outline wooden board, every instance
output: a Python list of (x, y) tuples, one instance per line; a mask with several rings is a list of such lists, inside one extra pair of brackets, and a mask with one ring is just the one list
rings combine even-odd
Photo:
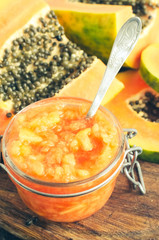
[(147, 192), (146, 195), (141, 195), (138, 190), (133, 190), (126, 177), (122, 174), (119, 175), (115, 189), (111, 197), (106, 205), (102, 209), (92, 216), (84, 220), (73, 223), (57, 223), (40, 219), (30, 226), (26, 226), (26, 221), (35, 215), (23, 204), (17, 193), (16, 189), (4, 171), (0, 168), (0, 227), (1, 227), (14, 235), (23, 239), (34, 240), (99, 240), (108, 239), (115, 240), (121, 239), (128, 240), (159, 240), (159, 165), (145, 162), (141, 162), (142, 169)]

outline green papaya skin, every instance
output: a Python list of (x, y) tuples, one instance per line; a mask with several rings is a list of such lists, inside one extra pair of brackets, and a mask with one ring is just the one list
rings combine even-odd
[[(67, 11), (68, 12), (55, 10), (56, 15), (57, 15), (59, 20), (64, 27), (67, 31), (66, 32), (67, 38), (68, 36), (71, 41), (78, 43), (76, 44), (80, 44), (80, 47), (89, 54), (91, 55), (92, 53), (92, 48), (93, 50), (93, 54), (97, 56), (104, 62), (106, 63), (108, 58), (110, 54), (110, 50), (112, 47), (116, 34), (117, 28), (115, 18), (116, 20), (116, 18), (115, 14), (109, 14), (109, 16), (106, 15), (108, 14), (100, 14), (100, 19), (98, 14), (89, 14), (89, 17), (87, 13), (86, 13)], [(68, 26), (66, 21), (65, 20), (66, 18), (71, 19), (71, 24), (72, 25)], [(108, 21), (110, 25), (106, 24)]]
[(139, 157), (140, 159), (148, 162), (157, 163), (159, 164), (159, 152), (148, 151), (143, 149), (143, 151), (141, 155)]
[[(58, 1), (56, 0), (46, 0), (49, 4), (56, 14), (60, 22), (64, 27), (66, 36), (71, 40), (76, 43), (90, 55), (95, 55), (100, 58), (106, 65), (108, 60), (113, 43), (118, 32), (122, 25), (130, 18), (134, 16), (134, 12), (132, 6), (124, 5), (91, 4), (78, 2), (77, 1), (63, 0)], [(140, 37), (137, 43), (125, 62), (123, 67), (135, 69), (139, 69), (141, 53), (148, 45), (152, 43), (159, 42), (159, 33), (158, 29), (159, 15), (159, 8), (157, 4), (155, 8), (147, 6), (148, 15), (142, 16), (143, 27), (144, 27)]]
[(140, 68), (140, 73), (144, 81), (157, 92), (159, 92), (159, 71), (158, 64), (159, 48), (159, 44), (151, 44), (143, 51), (141, 55)]

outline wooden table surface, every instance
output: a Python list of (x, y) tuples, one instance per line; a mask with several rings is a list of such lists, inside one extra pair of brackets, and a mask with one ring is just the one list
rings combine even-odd
[(141, 162), (142, 169), (147, 192), (146, 195), (141, 195), (138, 189), (134, 190), (131, 185), (123, 174), (119, 175), (113, 194), (105, 206), (99, 211), (92, 216), (84, 220), (73, 223), (56, 223), (38, 218), (34, 223), (29, 226), (25, 224), (32, 216), (36, 217), (22, 202), (18, 195), (15, 187), (10, 180), (4, 170), (0, 169), (0, 227), (17, 236), (23, 239), (34, 240), (99, 240), (108, 239), (115, 240), (119, 239), (130, 240), (159, 240), (159, 165), (145, 162)]

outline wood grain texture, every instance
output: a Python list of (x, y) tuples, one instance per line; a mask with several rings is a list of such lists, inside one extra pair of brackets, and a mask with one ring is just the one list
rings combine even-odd
[(124, 175), (120, 174), (117, 180), (116, 186), (112, 195), (107, 204), (99, 211), (92, 216), (84, 220), (73, 223), (57, 223), (38, 218), (39, 219), (29, 226), (26, 226), (26, 221), (34, 216), (35, 216), (22, 202), (18, 195), (15, 187), (10, 180), (4, 170), (0, 169), (0, 227), (20, 238), (31, 240), (99, 240), (108, 239), (115, 240), (121, 239), (128, 240), (159, 240), (159, 165), (145, 162), (141, 162), (142, 169), (147, 192), (146, 195), (141, 195), (138, 189), (134, 190)]

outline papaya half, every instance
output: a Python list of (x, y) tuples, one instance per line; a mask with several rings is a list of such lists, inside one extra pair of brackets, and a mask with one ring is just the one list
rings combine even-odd
[[(95, 4), (100, 2), (98, 1), (86, 1), (89, 2), (93, 2), (94, 4), (89, 4), (82, 1), (84, 3), (80, 3), (76, 1), (66, 0), (62, 0), (58, 1), (54, 0), (46, 0), (55, 12), (58, 18), (60, 23), (64, 26), (67, 37), (78, 44), (80, 46), (90, 55), (95, 55), (99, 58), (106, 64), (110, 54), (111, 48), (116, 36), (119, 29), (126, 20), (134, 15), (132, 8), (132, 6), (121, 5), (121, 1), (115, 1), (115, 4), (120, 3), (120, 5)], [(149, 5), (148, 8), (148, 15), (141, 17), (144, 22), (144, 27), (140, 37), (135, 47), (125, 62), (124, 66), (135, 69), (139, 68), (141, 52), (146, 47), (150, 44), (155, 42), (159, 42), (159, 33), (158, 29), (159, 15), (159, 9), (157, 6), (155, 9)]]
[(125, 87), (115, 98), (105, 105), (119, 120), (123, 128), (134, 128), (139, 132), (134, 138), (130, 140), (130, 145), (136, 145), (142, 147), (143, 152), (140, 156), (140, 158), (146, 161), (154, 162), (159, 163), (159, 106), (158, 108), (159, 100), (159, 94), (155, 91), (149, 86), (147, 84), (142, 78), (139, 71), (134, 70), (130, 70), (118, 74), (117, 77), (124, 83)]
[[(26, 106), (31, 103), (45, 98), (57, 96), (70, 96), (83, 97), (92, 101), (98, 88), (106, 67), (104, 63), (95, 56), (89, 56), (75, 44), (70, 41), (65, 35), (63, 27), (59, 23), (55, 14), (44, 0), (23, 0), (23, 4), (21, 0), (8, 0), (0, 2), (0, 89), (0, 134), (1, 136), (10, 120), (15, 114)], [(103, 101), (104, 104), (120, 91), (125, 86), (115, 78), (114, 81)]]

